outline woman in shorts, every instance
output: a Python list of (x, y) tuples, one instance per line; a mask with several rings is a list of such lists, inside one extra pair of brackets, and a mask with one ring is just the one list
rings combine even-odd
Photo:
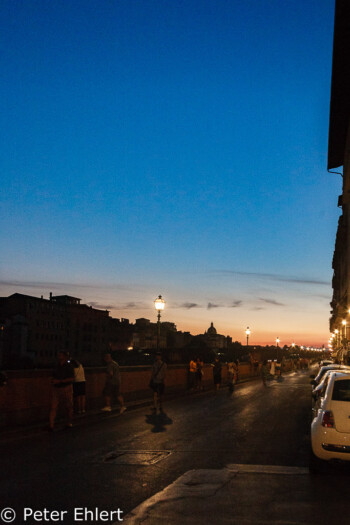
[(81, 363), (74, 359), (71, 362), (74, 369), (74, 373), (73, 394), (74, 398), (76, 401), (76, 410), (78, 414), (85, 414), (86, 398), (86, 383), (84, 369)]

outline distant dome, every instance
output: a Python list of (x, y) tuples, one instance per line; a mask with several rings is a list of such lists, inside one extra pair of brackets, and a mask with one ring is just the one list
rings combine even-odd
[(213, 325), (213, 322), (212, 322), (210, 327), (208, 329), (207, 333), (212, 335), (216, 335), (217, 333), (217, 331)]

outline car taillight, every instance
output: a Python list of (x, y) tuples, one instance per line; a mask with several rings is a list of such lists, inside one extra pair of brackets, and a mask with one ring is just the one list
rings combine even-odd
[(332, 412), (330, 411), (325, 411), (322, 420), (322, 426), (329, 428), (334, 428), (334, 417)]

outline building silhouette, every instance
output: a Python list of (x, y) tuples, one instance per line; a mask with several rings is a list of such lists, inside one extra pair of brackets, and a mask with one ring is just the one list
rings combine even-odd
[[(146, 355), (152, 353), (157, 347), (158, 324), (145, 318), (136, 319), (134, 325), (127, 319), (118, 319), (111, 317), (109, 310), (100, 310), (81, 303), (81, 299), (68, 295), (50, 295), (48, 299), (16, 293), (9, 296), (0, 298), (0, 368), (14, 368), (51, 367), (55, 364), (59, 350), (67, 350), (72, 357), (82, 362), (86, 366), (99, 366), (103, 364), (103, 355), (107, 352), (133, 351)], [(178, 331), (174, 322), (160, 322), (159, 347), (170, 362), (187, 362), (190, 353), (209, 350), (208, 356), (227, 351), (232, 343), (232, 338), (217, 333), (213, 323), (204, 334), (195, 337), (188, 332)], [(121, 360), (137, 357), (118, 353)]]
[(336, 347), (343, 355), (347, 350), (348, 344), (347, 342), (350, 338), (349, 314), (350, 300), (350, 2), (346, 0), (336, 0), (335, 11), (332, 75), (330, 110), (328, 155), (328, 169), (339, 173), (339, 167), (343, 166), (343, 182), (342, 193), (337, 201), (342, 213), (339, 219), (332, 265), (333, 269), (333, 278), (332, 282), (333, 292), (331, 306), (330, 331), (339, 330), (335, 340)]
[(50, 299), (39, 298), (22, 294), (16, 293), (8, 297), (0, 297), (1, 353), (2, 366), (14, 365), (25, 366), (31, 363), (39, 367), (50, 366), (56, 361), (56, 357), (59, 350), (65, 350), (86, 365), (98, 365), (102, 363), (102, 355), (112, 349), (126, 349), (131, 343), (131, 330), (128, 319), (112, 319), (107, 310), (100, 310), (81, 303), (81, 299), (67, 295), (54, 296), (50, 294)]
[(203, 334), (202, 338), (208, 348), (216, 351), (219, 350), (226, 350), (229, 344), (232, 343), (232, 338), (219, 334), (218, 333), (212, 321), (211, 324), (207, 331)]

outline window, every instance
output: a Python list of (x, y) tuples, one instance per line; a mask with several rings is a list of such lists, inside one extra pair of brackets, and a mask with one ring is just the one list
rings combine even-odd
[(344, 380), (339, 380), (334, 382), (332, 398), (333, 401), (350, 401), (350, 379), (342, 379)]

